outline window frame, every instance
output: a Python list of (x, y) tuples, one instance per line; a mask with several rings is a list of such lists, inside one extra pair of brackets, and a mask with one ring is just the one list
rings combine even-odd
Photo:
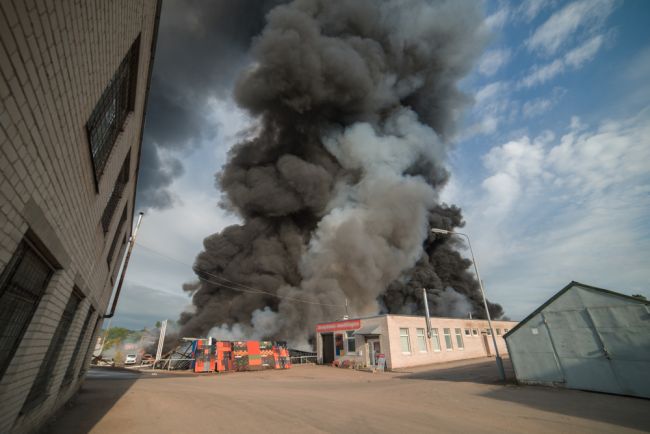
[[(114, 147), (128, 119), (135, 109), (136, 92), (137, 88), (140, 58), (141, 34), (138, 34), (112, 76), (95, 105), (85, 125), (89, 153), (96, 193), (99, 193), (99, 183), (109, 162)], [(115, 111), (112, 121), (106, 122), (106, 117), (111, 110)], [(124, 107), (117, 107), (121, 102)]]
[(471, 329), (472, 331), (472, 336), (474, 337), (479, 336), (479, 333), (478, 328), (473, 328)]
[(22, 406), (21, 413), (25, 414), (40, 406), (50, 395), (50, 390), (53, 378), (52, 373), (55, 369), (60, 359), (72, 325), (84, 296), (81, 291), (74, 287), (70, 295), (52, 336), (47, 349), (40, 364), (38, 372), (34, 377), (30, 390)]
[[(25, 334), (39, 309), (40, 303), (48, 288), (52, 280), (54, 274), (58, 268), (58, 264), (54, 263), (50, 260), (31, 242), (27, 238), (23, 238), (14, 251), (11, 257), (0, 274), (0, 301), (2, 301), (5, 295), (25, 298), (31, 296), (31, 313), (28, 309), (24, 311), (25, 321), (20, 327), (15, 335), (15, 342), (5, 349), (6, 359), (0, 362), (0, 380), (2, 379), (11, 365), (12, 361), (22, 342)], [(35, 260), (41, 262), (37, 265), (43, 265), (44, 273), (43, 281), (40, 288), (36, 290), (32, 290), (24, 288), (14, 288), (13, 286), (19, 287), (17, 283), (14, 279), (20, 268), (28, 254), (32, 255)], [(0, 327), (0, 333), (4, 333), (7, 331), (5, 327)], [(3, 325), (9, 324), (9, 316), (7, 322), (3, 319)], [(11, 314), (16, 313), (15, 309), (6, 313)], [(15, 308), (17, 304), (11, 304)]]
[(443, 335), (445, 340), (446, 350), (449, 351), (453, 351), (454, 347), (453, 345), (453, 341), (451, 335), (451, 328), (443, 328)]
[(454, 328), (454, 333), (456, 337), (456, 348), (459, 350), (464, 350), (463, 332), (461, 328)]
[[(346, 354), (355, 353), (356, 353), (356, 337), (353, 330), (349, 330), (345, 332), (345, 337), (346, 345), (345, 343)], [(353, 343), (353, 349), (350, 349), (350, 341), (354, 342)]]
[[(418, 345), (418, 349), (420, 353), (428, 353), (428, 350), (426, 340), (426, 332), (424, 328), (416, 328), (416, 340)], [(422, 344), (422, 345), (424, 349), (423, 350), (420, 344)]]
[[(431, 328), (431, 339), (433, 352), (441, 352), (441, 344), (438, 331), (438, 328)], [(435, 346), (434, 344), (435, 341)]]
[[(408, 326), (407, 328), (400, 327), (399, 330), (400, 342), (400, 346), (402, 354), (412, 354), (412, 350), (410, 340), (410, 335)], [(406, 341), (408, 350), (404, 352), (403, 343), (403, 338), (406, 338)], [(405, 329), (405, 334), (402, 334)]]
[(466, 328), (462, 329), (464, 330), (464, 335), (468, 337), (471, 337), (472, 336), (471, 331), (471, 329)]

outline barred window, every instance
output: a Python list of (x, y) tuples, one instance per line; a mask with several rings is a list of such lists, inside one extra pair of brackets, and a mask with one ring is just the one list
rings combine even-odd
[(98, 316), (94, 326), (90, 335), (89, 343), (82, 361), (82, 365), (78, 375), (78, 377), (82, 377), (87, 371), (88, 365), (88, 359), (93, 349), (95, 344), (94, 339), (95, 333), (103, 318), (101, 314)]
[(91, 152), (96, 184), (101, 177), (115, 142), (122, 128), (128, 114), (134, 110), (139, 56), (140, 36), (138, 36), (127, 53), (93, 111), (86, 125), (87, 133)]
[(90, 306), (76, 342), (70, 361), (66, 370), (62, 384), (62, 386), (70, 383), (74, 377), (74, 373), (77, 362), (78, 356), (84, 339), (87, 335), (88, 330), (88, 326), (93, 315), (95, 311), (93, 307)]
[(82, 300), (82, 296), (75, 288), (72, 293), (64, 310), (61, 318), (53, 336), (44, 358), (40, 366), (22, 410), (23, 413), (35, 407), (47, 398), (48, 388), (52, 374), (65, 341), (76, 312), (78, 306)]
[(114, 254), (116, 249), (120, 234), (127, 219), (127, 210), (128, 206), (125, 204), (122, 215), (118, 224), (110, 247), (106, 259), (107, 263), (110, 267), (112, 263)]
[(0, 379), (3, 377), (18, 347), (44, 293), (55, 268), (32, 248), (28, 242), (22, 241), (0, 276)]
[(102, 228), (104, 229), (104, 233), (108, 232), (115, 209), (120, 201), (124, 192), (124, 188), (129, 181), (129, 170), (131, 167), (131, 152), (130, 150), (126, 157), (115, 182), (115, 186), (113, 186), (113, 190), (102, 215)]

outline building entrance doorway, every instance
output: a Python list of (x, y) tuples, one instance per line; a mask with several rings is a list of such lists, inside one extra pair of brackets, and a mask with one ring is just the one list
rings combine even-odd
[(331, 364), (334, 360), (334, 341), (332, 332), (326, 334), (322, 334), (322, 341), (323, 357), (322, 364)]
[(492, 357), (491, 350), (487, 334), (483, 334), (483, 342), (487, 357)]
[(370, 363), (373, 367), (377, 365), (377, 355), (381, 353), (381, 348), (379, 339), (370, 339), (368, 340), (369, 348)]

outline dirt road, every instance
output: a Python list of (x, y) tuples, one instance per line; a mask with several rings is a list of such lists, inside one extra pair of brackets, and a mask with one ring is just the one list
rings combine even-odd
[(221, 374), (185, 375), (120, 374), (115, 377), (106, 374), (89, 377), (75, 401), (46, 430), (52, 433), (158, 433), (223, 432), (267, 433), (320, 432), (354, 433), (377, 432), (410, 433), (478, 433), (581, 433), (650, 432), (650, 401), (646, 400), (577, 391), (495, 384), (493, 362), (448, 364), (400, 373), (369, 373), (319, 366), (299, 366), (287, 371), (270, 371)]

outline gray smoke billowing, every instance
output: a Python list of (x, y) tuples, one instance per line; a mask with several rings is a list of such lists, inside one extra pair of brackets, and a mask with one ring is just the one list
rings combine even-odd
[[(239, 214), (244, 222), (207, 237), (194, 266), (199, 280), (183, 288), (192, 294), (196, 311), (181, 315), (181, 335), (231, 334), (288, 340), (296, 347), (306, 347), (317, 322), (336, 320), (345, 314), (345, 299), (349, 300), (350, 314), (356, 316), (380, 313), (422, 313), (421, 287), (442, 291), (449, 287), (466, 298), (475, 316), (483, 315), (477, 284), (468, 270), (470, 262), (460, 256), (456, 238), (431, 236), (430, 227), (452, 229), (463, 225), (459, 208), (438, 203), (438, 194), (449, 176), (444, 166), (457, 118), (470, 99), (456, 88), (459, 80), (469, 72), (482, 50), (488, 37), (480, 5), (475, 1), (375, 0), (299, 0), (270, 10), (265, 27), (252, 46), (253, 63), (236, 82), (235, 100), (259, 120), (257, 135), (234, 146), (217, 180), (224, 194), (223, 206)], [(444, 315), (442, 300), (432, 296), (432, 309)], [(501, 307), (494, 304), (494, 314), (501, 315)]]

